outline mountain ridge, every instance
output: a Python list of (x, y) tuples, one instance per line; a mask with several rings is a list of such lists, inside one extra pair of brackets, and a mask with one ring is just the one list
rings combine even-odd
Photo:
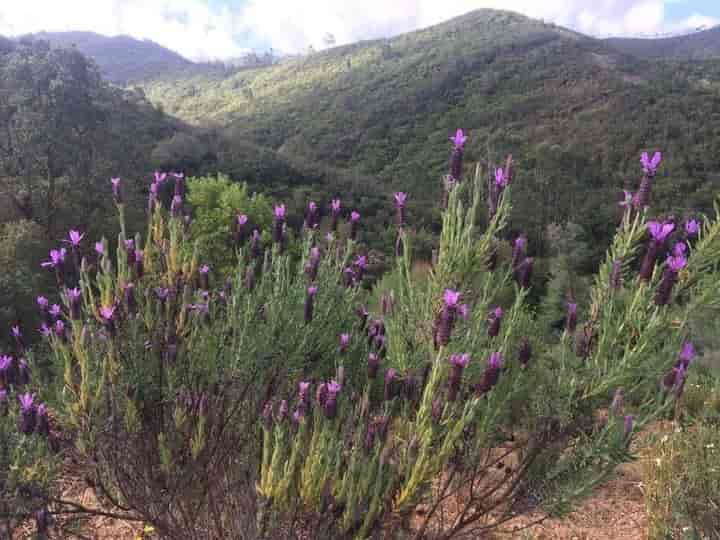
[[(227, 71), (220, 68), (221, 63), (213, 64), (193, 61), (149, 39), (138, 39), (125, 35), (107, 36), (93, 32), (81, 31), (63, 32), (40, 32), (28, 36), (48, 40), (54, 46), (74, 46), (97, 63), (105, 77), (111, 82), (120, 84), (145, 83), (151, 80), (167, 78), (182, 78), (201, 75), (225, 75)], [(383, 39), (365, 40), (320, 51), (316, 55), (331, 51), (335, 54), (378, 43), (399, 40), (406, 36), (436, 31), (473, 17), (491, 17), (499, 15), (541, 26), (567, 38), (595, 40), (624, 54), (628, 54), (642, 59), (701, 60), (720, 58), (720, 25), (702, 31), (666, 37), (629, 37), (595, 38), (558, 25), (531, 18), (514, 12), (490, 9), (479, 9), (434, 25)]]

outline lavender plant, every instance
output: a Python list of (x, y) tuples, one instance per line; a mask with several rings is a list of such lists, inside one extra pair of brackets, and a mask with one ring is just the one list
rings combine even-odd
[[(232, 229), (238, 263), (229, 275), (218, 274), (189, 248), (182, 192), (164, 203), (152, 188), (147, 237), (127, 238), (123, 218), (115, 255), (101, 242), (96, 255), (51, 257), (47, 266), (58, 272), (65, 308), (42, 305), (47, 341), (61, 376), (57, 382), (58, 412), (101, 500), (121, 513), (150, 523), (165, 538), (474, 538), (509, 527), (517, 515), (530, 512), (539, 517), (565, 512), (611, 474), (617, 463), (629, 458), (629, 443), (638, 428), (677, 405), (689, 364), (676, 358), (690, 337), (690, 316), (697, 307), (717, 304), (720, 218), (708, 219), (664, 262), (658, 234), (644, 207), (651, 174), (645, 170), (642, 206), (629, 207), (592, 287), (589, 307), (569, 302), (565, 330), (558, 342), (540, 339), (544, 332), (528, 300), (533, 264), (524, 235), (514, 240), (512, 255), (503, 261), (498, 249), (512, 205), (511, 159), (486, 182), (478, 167), (473, 181), (460, 178), (464, 133), (453, 137), (451, 182), (445, 182), (443, 223), (435, 263), (425, 276), (413, 271), (412, 236), (403, 193), (394, 197), (398, 243), (391, 291), (385, 291), (378, 310), (368, 310), (370, 297), (360, 284), (370, 261), (360, 242), (361, 215), (333, 200), (330, 224), (323, 226), (317, 206), (307, 205), (301, 261), (283, 249), (289, 223), (283, 203), (272, 210), (271, 245), (262, 246), (259, 230)], [(482, 229), (477, 220), (481, 203), (492, 209)], [(348, 239), (337, 236), (340, 219), (348, 220)], [(633, 275), (646, 245), (642, 276)]]

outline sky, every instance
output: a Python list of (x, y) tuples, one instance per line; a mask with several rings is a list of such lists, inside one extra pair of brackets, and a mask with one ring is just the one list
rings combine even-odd
[(270, 48), (286, 53), (303, 52), (310, 46), (320, 50), (326, 46), (325, 35), (332, 34), (337, 45), (363, 40), (390, 36), (435, 24), (478, 8), (508, 9), (595, 36), (638, 36), (681, 32), (720, 24), (720, 0), (0, 0), (0, 35), (14, 36), (32, 32), (77, 30), (92, 31), (107, 35), (128, 35), (141, 39), (150, 39), (193, 60), (225, 59), (240, 56), (251, 49), (264, 51)]

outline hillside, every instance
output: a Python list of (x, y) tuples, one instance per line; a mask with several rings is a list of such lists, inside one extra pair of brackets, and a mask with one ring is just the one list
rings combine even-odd
[(198, 73), (205, 73), (214, 70), (208, 65), (195, 63), (168, 49), (150, 40), (140, 40), (127, 36), (118, 36), (110, 37), (90, 32), (43, 32), (31, 36), (37, 39), (45, 40), (57, 47), (74, 47), (87, 57), (92, 58), (99, 67), (104, 78), (116, 84), (128, 84), (156, 77), (182, 77)]
[(692, 208), (707, 210), (720, 180), (716, 156), (720, 154), (720, 62), (671, 64), (635, 58), (599, 40), (511, 13), (482, 9), (434, 27), (393, 38), (341, 47), (267, 68), (243, 71), (228, 77), (198, 76), (180, 80), (155, 81), (144, 86), (149, 98), (170, 113), (194, 124), (231, 126), (236, 137), (310, 162), (355, 171), (376, 179), (377, 191), (408, 190), (414, 201), (414, 223), (430, 227), (433, 222), (432, 203), (439, 195), (439, 177), (445, 172), (448, 152), (447, 135), (458, 125), (469, 131), (468, 162), (497, 163), (510, 151), (517, 159), (520, 216), (512, 226), (540, 230), (550, 222), (570, 219), (581, 223), (590, 238), (605, 239), (616, 217), (615, 201), (621, 188), (635, 188), (639, 169), (637, 161), (640, 150), (662, 148), (667, 158), (657, 183), (655, 209), (683, 213)]
[(720, 58), (720, 25), (709, 29), (686, 35), (663, 38), (613, 38), (606, 40), (609, 45), (625, 53), (643, 58), (669, 60), (704, 60)]

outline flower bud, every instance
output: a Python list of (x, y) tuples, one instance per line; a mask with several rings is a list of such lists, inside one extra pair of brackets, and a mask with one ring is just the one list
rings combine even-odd
[(397, 376), (397, 371), (393, 368), (388, 368), (385, 373), (384, 382), (384, 398), (387, 402), (393, 399), (397, 396), (398, 391), (396, 378)]
[(518, 353), (518, 361), (522, 367), (526, 367), (529, 363), (532, 357), (532, 347), (531, 343), (526, 336), (521, 342), (520, 347)]
[(361, 217), (359, 213), (355, 211), (352, 211), (350, 217), (350, 237), (352, 240), (356, 240), (358, 232), (360, 217)]
[(489, 337), (497, 337), (500, 331), (501, 322), (503, 315), (503, 309), (499, 306), (492, 311), (488, 320), (489, 324), (488, 329), (488, 333)]
[(304, 320), (307, 325), (312, 322), (314, 310), (314, 299), (317, 292), (317, 286), (310, 286), (307, 290), (307, 294), (305, 303), (304, 314)]

